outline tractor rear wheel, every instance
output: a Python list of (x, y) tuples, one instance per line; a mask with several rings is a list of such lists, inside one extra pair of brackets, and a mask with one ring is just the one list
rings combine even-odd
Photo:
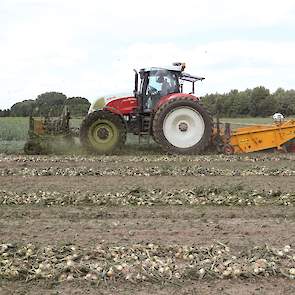
[(112, 152), (118, 149), (124, 145), (126, 138), (126, 128), (125, 124), (123, 120), (120, 116), (109, 111), (101, 110), (88, 114), (87, 116), (83, 121), (81, 125), (80, 132), (80, 140), (83, 147), (89, 151), (98, 153), (103, 154), (107, 154)]
[(203, 152), (208, 145), (210, 144), (213, 126), (212, 119), (208, 112), (196, 101), (189, 97), (182, 97), (180, 98), (176, 98), (169, 101), (160, 107), (155, 114), (153, 124), (153, 134), (157, 143), (159, 143), (164, 150), (170, 153), (187, 154), (195, 154)]

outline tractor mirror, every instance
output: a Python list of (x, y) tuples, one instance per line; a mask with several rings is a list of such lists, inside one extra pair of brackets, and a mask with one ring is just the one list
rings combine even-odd
[(135, 76), (135, 84), (134, 91), (134, 95), (136, 98), (138, 91), (138, 73), (134, 68)]

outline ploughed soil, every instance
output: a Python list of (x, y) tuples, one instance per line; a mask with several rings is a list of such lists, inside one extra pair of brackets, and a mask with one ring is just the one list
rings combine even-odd
[(126, 295), (136, 294), (141, 295), (162, 295), (166, 294), (175, 295), (218, 295), (222, 294), (231, 295), (241, 294), (262, 295), (295, 294), (295, 289), (294, 282), (290, 280), (279, 278), (271, 278), (273, 279), (239, 280), (232, 280), (202, 281), (189, 281), (179, 285), (160, 285), (148, 283), (143, 283), (138, 285), (132, 284), (116, 284), (112, 283), (111, 285), (105, 284), (102, 286), (94, 286), (87, 283), (74, 283), (50, 284), (43, 282), (35, 282), (31, 283), (23, 282), (6, 282), (0, 283), (0, 295), (9, 295), (13, 294), (18, 295), (26, 294), (39, 295), (67, 294), (72, 295), (108, 295), (110, 294), (115, 295), (119, 294)]
[[(70, 243), (83, 247), (93, 247), (99, 243), (111, 245), (131, 245), (137, 243), (178, 244), (207, 246), (217, 241), (226, 244), (238, 252), (267, 244), (273, 246), (282, 247), (286, 245), (295, 246), (295, 208), (291, 206), (260, 206), (238, 207), (210, 206), (158, 206), (154, 207), (140, 206), (90, 206), (86, 204), (74, 206), (0, 205), (0, 243), (31, 243), (43, 246)], [(239, 156), (238, 160), (234, 157), (198, 156), (197, 160), (192, 157), (169, 160), (169, 156), (144, 156), (144, 162), (140, 157), (122, 156), (107, 157), (105, 162), (101, 157), (82, 158), (55, 156), (50, 157), (0, 156), (0, 170), (45, 169), (49, 167), (68, 168), (110, 169), (123, 171), (120, 175), (112, 176), (36, 176), (8, 175), (0, 176), (0, 190), (22, 193), (39, 191), (76, 192), (86, 191), (93, 192), (121, 192), (131, 187), (151, 188), (160, 188), (164, 190), (193, 188), (198, 186), (223, 187), (241, 186), (245, 189), (262, 191), (277, 190), (291, 193), (295, 192), (295, 176), (254, 175), (236, 176), (177, 176), (169, 175), (147, 176), (129, 176), (124, 174), (124, 169), (135, 167), (144, 169), (148, 167), (188, 167), (193, 166), (231, 170), (254, 170), (262, 166), (268, 169), (286, 169), (295, 170), (295, 157), (282, 154), (257, 154), (253, 156)], [(25, 282), (4, 280), (0, 282), (0, 294), (141, 294), (295, 294), (295, 284), (291, 279), (279, 277), (257, 278), (255, 279), (229, 279), (184, 281), (177, 284), (163, 284), (141, 283), (136, 285), (126, 282), (106, 282), (97, 286), (86, 282), (49, 282), (45, 280)]]

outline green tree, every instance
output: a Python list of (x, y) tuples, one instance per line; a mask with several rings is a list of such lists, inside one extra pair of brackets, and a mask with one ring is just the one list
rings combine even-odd
[(265, 100), (266, 100), (270, 97), (270, 93), (269, 90), (262, 86), (261, 86), (254, 88), (251, 93), (249, 115), (254, 117), (259, 116), (263, 116), (262, 112), (263, 113), (264, 112), (263, 107), (266, 103)]
[(202, 103), (206, 109), (210, 111), (211, 114), (215, 115), (216, 113), (216, 100), (217, 94), (212, 94), (208, 95), (208, 94), (206, 95), (201, 99)]
[(65, 103), (67, 98), (64, 94), (57, 92), (47, 92), (38, 96), (36, 100), (35, 101), (36, 107), (34, 116), (35, 115), (48, 116), (59, 116), (62, 112)]
[(21, 102), (19, 102), (17, 103), (12, 106), (10, 112), (10, 116), (19, 117), (23, 117), (32, 115), (34, 107), (35, 107), (35, 101), (33, 100), (25, 100)]
[(5, 110), (0, 110), (0, 117), (9, 117), (10, 115), (10, 110), (8, 109), (3, 109)]
[(240, 92), (237, 94), (236, 101), (235, 116), (245, 116), (249, 115), (250, 107), (250, 94), (248, 90)]
[(88, 112), (90, 105), (89, 101), (85, 98), (79, 97), (71, 97), (66, 100), (65, 105), (68, 106), (69, 111), (72, 116), (79, 117), (85, 116)]
[(275, 101), (276, 99), (276, 104), (277, 108), (276, 112), (279, 112), (286, 116), (294, 115), (295, 113), (295, 90), (288, 90), (286, 91), (281, 88), (280, 88), (273, 94)]

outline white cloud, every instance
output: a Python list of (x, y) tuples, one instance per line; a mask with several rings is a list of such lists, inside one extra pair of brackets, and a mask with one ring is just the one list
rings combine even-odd
[[(268, 41), (254, 41), (238, 38), (220, 40), (219, 32), (252, 32), (255, 28), (280, 29), (285, 28), (292, 30), (295, 24), (295, 2), (290, 0), (272, 1), (261, 0), (257, 1), (211, 0), (207, 1), (187, 0), (185, 2), (152, 0), (144, 2), (132, 0), (119, 1), (75, 0), (2, 0), (0, 4), (0, 90), (0, 107), (10, 107), (14, 102), (35, 97), (42, 92), (53, 90), (61, 91), (69, 96), (80, 95), (91, 99), (103, 93), (131, 89), (133, 85), (133, 67), (153, 66), (169, 64), (174, 61), (186, 61), (190, 72), (206, 76), (207, 80), (201, 86), (201, 92), (225, 91), (234, 88), (243, 88), (263, 84), (275, 88), (279, 86), (293, 87), (294, 82), (291, 70), (295, 64), (294, 50), (295, 46), (293, 41), (279, 42), (275, 38)], [(208, 41), (201, 38), (205, 35), (209, 35)], [(209, 42), (215, 38), (220, 41)]]
[(118, 54), (124, 52), (121, 57), (122, 61), (113, 64), (116, 79), (126, 76), (127, 69), (133, 67), (138, 68), (142, 66), (156, 65), (163, 66), (168, 65), (175, 61), (185, 61), (187, 64), (187, 71), (200, 76), (205, 76), (206, 80), (200, 85), (200, 94), (209, 93), (217, 91), (228, 91), (234, 88), (243, 89), (260, 85), (264, 85), (274, 90), (279, 86), (292, 87), (295, 83), (295, 79), (292, 73), (295, 66), (295, 42), (281, 42), (241, 41), (240, 40), (209, 43), (195, 46), (189, 49), (185, 49), (174, 44), (136, 44), (131, 46), (125, 50), (118, 50)]

